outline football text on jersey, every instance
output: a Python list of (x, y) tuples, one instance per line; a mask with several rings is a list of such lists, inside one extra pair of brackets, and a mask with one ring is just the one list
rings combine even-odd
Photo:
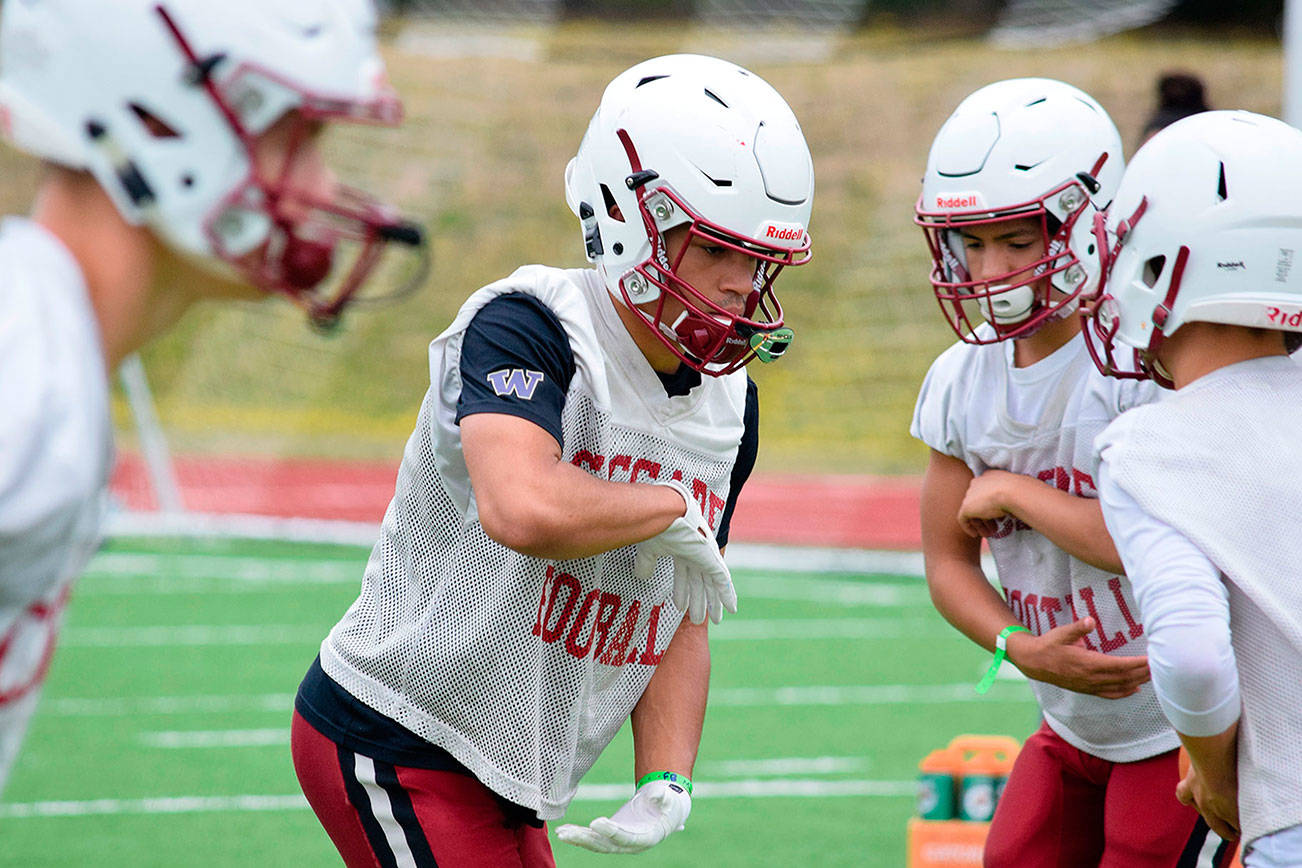
[[(1121, 577), (1111, 577), (1106, 584), (1125, 625), (1125, 630), (1114, 630), (1116, 624), (1105, 624), (1099, 613), (1095, 598), (1095, 588), (1081, 587), (1077, 594), (1085, 610), (1084, 615), (1095, 621), (1095, 634), (1083, 638), (1088, 650), (1108, 653), (1122, 647), (1143, 635), (1143, 626), (1133, 615), (1122, 591)], [(1014, 589), (1007, 591), (1007, 602), (1015, 617), (1036, 636), (1060, 626), (1059, 617), (1066, 623), (1080, 619), (1076, 601), (1071, 593), (1061, 598), (1035, 594)]]
[[(640, 600), (625, 601), (620, 595), (598, 588), (586, 591), (577, 577), (548, 564), (532, 632), (548, 644), (562, 641), (565, 651), (577, 659), (592, 657), (596, 662), (614, 667), (630, 664), (657, 665), (662, 657), (656, 650), (658, 626), (664, 603), (654, 605), (644, 619)], [(647, 638), (644, 646), (632, 642), (642, 621), (647, 623)]]

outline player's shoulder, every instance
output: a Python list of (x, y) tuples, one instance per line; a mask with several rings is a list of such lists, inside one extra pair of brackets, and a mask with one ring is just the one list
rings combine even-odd
[(922, 390), (922, 396), (956, 390), (966, 394), (974, 386), (992, 378), (996, 372), (996, 366), (1006, 365), (1005, 355), (1006, 347), (999, 343), (979, 345), (956, 341), (939, 354), (929, 367)]
[(0, 224), (0, 298), (4, 298), (5, 312), (0, 318), (0, 395), (4, 395), (4, 411), (0, 413), (0, 524), (10, 528), (24, 525), (26, 515), (42, 514), (67, 499), (79, 499), (99, 487), (106, 469), (111, 434), (108, 417), (108, 384), (98, 332), (80, 271), (64, 249), (32, 224)]
[[(1132, 410), (1161, 401), (1166, 390), (1150, 379), (1146, 378), (1108, 376), (1100, 372), (1091, 360), (1088, 366), (1084, 385), (1087, 395), (1107, 418), (1115, 418)], [(1123, 367), (1127, 372), (1132, 369)]]

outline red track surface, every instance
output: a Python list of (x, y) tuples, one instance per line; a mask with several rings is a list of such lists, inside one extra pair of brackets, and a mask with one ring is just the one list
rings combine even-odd
[[(901, 477), (760, 475), (749, 480), (733, 518), (730, 540), (738, 541), (881, 549), (919, 550), (918, 479)], [(237, 513), (378, 522), (392, 497), (397, 465), (382, 463), (347, 463), (315, 460), (180, 458), (175, 463), (185, 508), (198, 512)], [(115, 494), (130, 508), (144, 510), (156, 508), (142, 463), (137, 455), (122, 454), (111, 483)]]

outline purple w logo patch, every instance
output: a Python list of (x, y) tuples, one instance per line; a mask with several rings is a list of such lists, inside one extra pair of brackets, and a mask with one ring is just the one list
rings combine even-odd
[(544, 380), (544, 376), (542, 372), (517, 369), (503, 369), (486, 374), (488, 381), (498, 396), (514, 395), (525, 400), (531, 400), (537, 385)]

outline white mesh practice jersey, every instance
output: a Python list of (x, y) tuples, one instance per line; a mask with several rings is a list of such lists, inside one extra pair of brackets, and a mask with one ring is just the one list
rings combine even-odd
[(631, 713), (683, 616), (671, 603), (672, 565), (665, 558), (647, 583), (632, 577), (633, 546), (580, 560), (552, 561), (522, 555), (491, 540), (480, 525), (454, 419), (460, 386), (459, 353), (464, 330), (477, 310), (501, 293), (532, 293), (555, 313), (569, 339), (577, 367), (562, 412), (563, 458), (592, 474), (617, 481), (645, 482), (669, 476), (680, 478), (696, 495), (705, 515), (717, 530), (743, 430), (746, 378), (744, 371), (721, 378), (707, 377), (686, 396), (670, 397), (624, 327), (597, 272), (528, 266), (472, 295), (447, 331), (430, 344), (431, 384), (404, 455), (395, 492), (365, 572), (360, 596), (320, 649), (323, 671), (359, 700), (448, 752), (495, 792), (549, 820), (562, 815), (581, 778)]
[(1244, 841), (1302, 823), (1302, 607), (1302, 446), (1302, 369), (1282, 355), (1227, 366), (1197, 380), (1159, 404), (1121, 416), (1098, 440), (1110, 479), (1150, 515), (1185, 535), (1221, 570), (1229, 590), (1230, 626), (1243, 704), (1238, 743), (1240, 817)]
[(0, 226), (0, 623), (0, 636), (26, 607), (59, 591), (80, 573), (98, 544), (112, 454), (112, 433), (108, 405), (108, 384), (98, 328), (80, 269), (63, 244), (36, 223), (9, 217)]
[[(1013, 342), (978, 345), (955, 343), (934, 362), (923, 384), (910, 432), (935, 450), (962, 460), (976, 476), (992, 468), (1034, 477), (1076, 496), (1095, 498), (1096, 457), (1092, 441), (1121, 411), (1156, 398), (1157, 387), (1150, 382), (1108, 379), (1097, 372), (1079, 334), (1049, 357), (1025, 368), (1012, 367)], [(1128, 580), (1071, 557), (1046, 537), (1016, 519), (1006, 518), (988, 541), (1007, 602), (1015, 618), (1036, 635), (1083, 617), (1094, 618), (1097, 630), (1085, 639), (1089, 649), (1125, 656), (1144, 654), (1146, 641)], [(1178, 738), (1163, 717), (1150, 683), (1126, 699), (1104, 699), (1033, 680), (1029, 682), (1049, 726), (1062, 738), (1079, 749), (1109, 761), (1128, 762), (1152, 756), (1178, 746)]]

